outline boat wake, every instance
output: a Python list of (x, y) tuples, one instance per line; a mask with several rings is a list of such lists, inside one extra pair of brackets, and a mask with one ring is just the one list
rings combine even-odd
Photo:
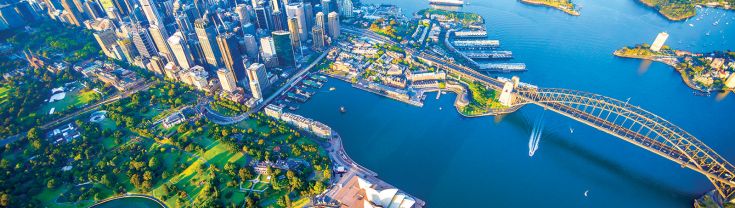
[(538, 118), (534, 124), (529, 141), (529, 157), (532, 157), (535, 153), (536, 150), (538, 150), (540, 140), (543, 131), (544, 125), (543, 121), (544, 113), (542, 112), (541, 116)]

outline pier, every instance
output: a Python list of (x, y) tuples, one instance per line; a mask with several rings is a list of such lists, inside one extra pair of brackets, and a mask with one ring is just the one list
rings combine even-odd
[(472, 59), (509, 59), (513, 58), (512, 52), (510, 51), (465, 51), (461, 53), (463, 53), (468, 57)]
[(477, 30), (473, 31), (460, 31), (454, 32), (455, 38), (485, 38), (488, 36), (487, 31), (483, 30)]
[(453, 40), (453, 45), (458, 48), (474, 50), (491, 49), (496, 48), (500, 46), (500, 41), (498, 40), (455, 40), (454, 42)]
[(479, 71), (488, 72), (511, 72), (526, 71), (526, 65), (523, 63), (490, 63), (486, 64), (481, 64), (479, 65), (480, 67)]

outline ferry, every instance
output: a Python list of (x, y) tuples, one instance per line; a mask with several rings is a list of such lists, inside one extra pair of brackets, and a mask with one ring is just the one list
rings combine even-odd
[(464, 1), (462, 0), (429, 0), (430, 5), (431, 4), (438, 5), (447, 5), (456, 6), (460, 6), (464, 4)]

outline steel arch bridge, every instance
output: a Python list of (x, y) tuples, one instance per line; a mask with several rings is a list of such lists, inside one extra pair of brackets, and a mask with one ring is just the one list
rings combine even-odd
[[(710, 180), (724, 200), (735, 202), (735, 167), (709, 147), (684, 130), (664, 119), (639, 107), (608, 97), (591, 93), (574, 90), (551, 88), (539, 88), (531, 85), (515, 82), (511, 92), (512, 96), (507, 114), (526, 104), (534, 104), (556, 112), (624, 140), (702, 174)], [(419, 53), (419, 58), (450, 73), (469, 80), (481, 82), (495, 90), (504, 91), (505, 84), (514, 81), (507, 79), (503, 80), (490, 77), (465, 66), (445, 61), (431, 54), (425, 53)]]
[(512, 106), (528, 104), (535, 104), (576, 120), (636, 145), (704, 175), (712, 182), (719, 193), (726, 200), (735, 198), (735, 167), (706, 145), (684, 130), (664, 119), (641, 108), (616, 99), (596, 94), (573, 90), (550, 88), (539, 88), (524, 86), (514, 88)]

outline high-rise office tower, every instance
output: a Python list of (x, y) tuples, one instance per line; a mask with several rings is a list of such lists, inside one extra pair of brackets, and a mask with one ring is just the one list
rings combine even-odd
[(276, 31), (272, 32), (272, 34), (276, 55), (281, 66), (295, 66), (294, 48), (290, 37), (292, 35), (288, 31), (284, 31)]
[(151, 39), (152, 39), (147, 30), (143, 28), (138, 24), (133, 24), (130, 29), (130, 35), (132, 39), (134, 45), (140, 55), (146, 58), (150, 58), (158, 53), (156, 48)]
[(155, 4), (152, 0), (139, 0), (140, 4), (145, 16), (148, 21), (149, 25), (155, 25), (161, 27), (159, 28), (163, 28), (163, 20), (161, 15)]
[(336, 39), (339, 35), (340, 34), (340, 30), (339, 15), (335, 12), (331, 12), (328, 16), (328, 25), (329, 35), (332, 39)]
[(321, 0), (322, 11), (324, 14), (328, 14), (333, 11), (330, 9), (332, 8), (331, 4), (331, 0)]
[(340, 3), (343, 3), (339, 6), (340, 12), (341, 15), (346, 18), (350, 18), (353, 17), (353, 4), (351, 0), (341, 0), (342, 2)]
[(237, 14), (241, 25), (244, 25), (250, 23), (250, 15), (248, 12), (248, 10), (247, 5), (243, 4), (238, 4), (235, 8), (235, 13)]
[(220, 57), (222, 56), (218, 46), (216, 43), (216, 37), (213, 25), (203, 18), (198, 18), (200, 19), (195, 20), (195, 31), (197, 35), (200, 44), (207, 64), (206, 64), (208, 69), (213, 70), (221, 65)]
[(65, 13), (66, 11), (67, 17), (70, 23), (77, 26), (81, 26), (83, 21), (85, 20), (83, 15), (81, 11), (78, 8), (73, 1), (74, 0), (60, 0), (61, 4), (64, 9)]
[(190, 68), (194, 66), (191, 59), (191, 52), (187, 46), (186, 41), (185, 43), (183, 35), (181, 32), (177, 32), (167, 39), (169, 46), (170, 46), (176, 62), (180, 68), (185, 70)]
[(286, 6), (286, 8), (287, 14), (289, 18), (296, 18), (298, 21), (298, 33), (300, 37), (301, 40), (305, 40), (308, 39), (306, 28), (305, 16), (304, 13), (303, 4), (299, 3), (292, 3)]
[(269, 30), (272, 28), (271, 25), (271, 20), (270, 13), (268, 8), (261, 6), (257, 6), (259, 7), (254, 8), (255, 12), (257, 27), (265, 30)]
[(260, 100), (263, 98), (262, 92), (262, 88), (268, 85), (266, 83), (268, 82), (266, 69), (264, 65), (259, 63), (254, 63), (248, 67), (247, 72), (250, 88), (253, 98)]
[(272, 13), (273, 21), (273, 30), (284, 30), (285, 28), (286, 22), (285, 15), (283, 15), (283, 13), (279, 11), (275, 11)]
[(288, 23), (288, 30), (290, 34), (291, 42), (292, 46), (295, 48), (299, 48), (301, 44), (300, 43), (300, 37), (298, 31), (298, 19), (296, 18), (289, 18)]
[(105, 14), (101, 9), (100, 5), (95, 1), (87, 0), (89, 1), (85, 1), (84, 4), (85, 13), (87, 13), (90, 18), (93, 19), (101, 18), (105, 16)]
[(232, 92), (236, 90), (237, 88), (236, 82), (237, 83), (234, 73), (230, 70), (225, 68), (221, 68), (217, 70), (217, 72), (218, 78), (223, 89), (224, 90), (228, 92)]
[(326, 28), (325, 21), (325, 14), (322, 12), (318, 12), (315, 16), (315, 25), (324, 28)]
[(304, 28), (307, 30), (311, 28), (314, 24), (314, 12), (312, 4), (308, 2), (304, 2), (306, 3), (303, 3), (304, 12), (305, 22), (306, 24)]
[(254, 36), (250, 34), (246, 34), (244, 37), (244, 39), (246, 51), (247, 56), (251, 59), (257, 59), (258, 55), (258, 50), (259, 50), (255, 36)]
[(171, 61), (174, 59), (169, 46), (167, 42), (168, 36), (167, 31), (166, 33), (165, 27), (160, 27), (157, 25), (150, 25), (149, 28), (149, 32), (153, 41), (154, 42), (159, 53), (163, 55), (167, 60)]
[(242, 54), (238, 48), (238, 42), (234, 35), (228, 32), (228, 33), (219, 34), (216, 38), (217, 43), (222, 54), (222, 59), (224, 67), (232, 71), (235, 75), (237, 80), (241, 83), (240, 86), (245, 86), (243, 82), (246, 80), (245, 76), (245, 71), (243, 63)]
[(324, 49), (325, 45), (324, 28), (318, 26), (314, 26), (312, 29), (312, 35), (313, 47), (315, 50), (319, 50), (319, 51)]
[(276, 53), (273, 38), (269, 36), (265, 36), (267, 37), (263, 37), (260, 39), (260, 43), (262, 51), (262, 57), (263, 59), (267, 59), (273, 57)]

